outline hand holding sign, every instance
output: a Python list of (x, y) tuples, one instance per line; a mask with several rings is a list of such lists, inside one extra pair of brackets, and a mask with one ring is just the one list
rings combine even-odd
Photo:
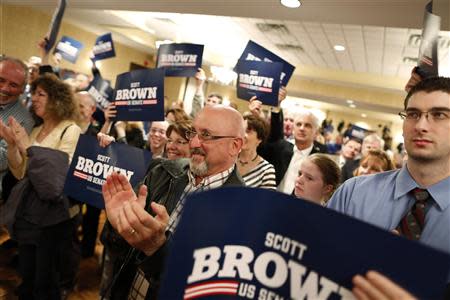
[(386, 277), (379, 273), (375, 271), (369, 271), (365, 277), (358, 275), (353, 278), (353, 282), (354, 286), (353, 291), (355, 297), (360, 300), (382, 299), (389, 300), (403, 299), (404, 300), (412, 300), (416, 299), (416, 298), (399, 286)]
[(151, 255), (159, 249), (165, 242), (165, 232), (169, 219), (167, 212), (164, 206), (154, 203), (150, 204), (152, 209), (156, 214), (154, 218), (145, 210), (145, 206), (147, 194), (147, 189), (145, 185), (140, 186), (138, 197), (137, 197), (128, 181), (124, 175), (114, 173), (107, 177), (107, 182), (103, 185), (102, 190), (105, 202), (106, 213), (111, 224), (126, 241), (132, 246), (142, 251), (147, 255)]

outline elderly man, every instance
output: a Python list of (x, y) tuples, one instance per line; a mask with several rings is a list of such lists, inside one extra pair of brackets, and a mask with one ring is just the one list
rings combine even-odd
[(314, 141), (320, 125), (317, 117), (310, 110), (302, 110), (295, 115), (293, 133), (295, 143), (294, 145), (284, 139), (283, 128), (283, 116), (282, 112), (278, 113), (272, 111), (271, 124), (271, 132), (267, 143), (260, 146), (258, 153), (269, 162), (274, 165), (276, 172), (276, 180), (279, 191), (288, 194), (292, 194), (295, 185), (295, 181), (302, 161), (305, 157), (315, 153), (326, 153), (326, 148), (322, 145)]
[[(28, 67), (21, 61), (12, 57), (0, 56), (0, 120), (5, 123), (8, 122), (9, 117), (13, 117), (30, 133), (34, 123), (32, 117), (25, 107), (23, 107), (18, 99), (23, 92), (27, 83)], [(8, 168), (8, 164), (6, 155), (7, 151), (7, 145), (1, 135), (0, 138), (0, 183), (2, 183), (3, 178), (7, 172)], [(2, 191), (2, 187), (0, 187), (0, 191)], [(1, 200), (4, 197), (0, 197)]]
[(427, 78), (410, 90), (405, 100), (404, 109), (400, 114), (403, 119), (403, 133), (405, 144), (409, 157), (405, 166), (398, 170), (366, 176), (357, 177), (347, 180), (335, 193), (329, 203), (328, 207), (357, 218), (390, 231), (396, 230), (410, 239), (417, 240), (437, 249), (450, 253), (450, 78)]
[[(242, 180), (238, 174), (235, 165), (237, 158), (242, 146), (244, 134), (244, 128), (242, 116), (234, 109), (220, 105), (206, 106), (195, 118), (193, 126), (195, 131), (187, 133), (192, 156), (189, 160), (178, 160), (172, 161), (162, 160), (151, 168), (146, 177), (145, 183), (140, 188), (137, 196), (124, 176), (117, 174), (109, 176), (103, 188), (103, 192), (108, 219), (111, 224), (129, 244), (139, 251), (142, 263), (135, 283), (141, 280), (139, 274), (144, 274), (151, 282), (149, 291), (151, 298), (155, 298), (158, 286), (158, 280), (171, 234), (175, 229), (182, 212), (186, 195), (192, 192), (212, 189), (227, 185), (243, 185)], [(137, 293), (145, 296), (146, 292), (141, 292)]]

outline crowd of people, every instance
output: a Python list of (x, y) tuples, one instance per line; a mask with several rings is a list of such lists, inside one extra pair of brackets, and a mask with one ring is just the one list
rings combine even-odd
[[(323, 128), (315, 114), (307, 109), (295, 112), (281, 110), (280, 105), (287, 96), (285, 86), (280, 89), (279, 106), (272, 109), (268, 119), (262, 112), (262, 103), (255, 97), (249, 100), (248, 111), (242, 113), (229, 106), (221, 105), (222, 97), (215, 92), (205, 97), (203, 84), (206, 78), (201, 68), (196, 75), (197, 88), (189, 115), (181, 106), (167, 110), (164, 121), (127, 122), (114, 120), (116, 111), (113, 103), (103, 111), (104, 120), (95, 120), (96, 102), (87, 91), (89, 76), (81, 73), (68, 83), (59, 78), (59, 72), (48, 65), (48, 54), (40, 42), (41, 60), (28, 65), (15, 58), (4, 56), (0, 57), (0, 174), (2, 181), (1, 205), (3, 220), (18, 251), (18, 268), (22, 281), (17, 291), (20, 299), (62, 299), (73, 288), (80, 257), (92, 257), (97, 237), (100, 209), (87, 204), (83, 215), (80, 202), (62, 194), (65, 177), (80, 134), (96, 135), (103, 148), (115, 142), (150, 150), (153, 159), (141, 186), (133, 188), (124, 175), (114, 173), (110, 175), (103, 186), (107, 220), (101, 236), (104, 246), (103, 274), (100, 294), (105, 299), (156, 299), (164, 261), (188, 194), (226, 186), (243, 186), (276, 190), (342, 212), (390, 231), (394, 231), (444, 251), (450, 252), (450, 217), (448, 190), (450, 183), (450, 78), (419, 79), (408, 83), (404, 109), (400, 114), (403, 119), (404, 148), (398, 150), (402, 155), (399, 164), (385, 149), (385, 141), (375, 133), (369, 133), (363, 139), (349, 135), (343, 138), (340, 151), (330, 155), (330, 148), (318, 138)], [(400, 292), (408, 299), (415, 298), (380, 273), (370, 272), (354, 278), (354, 295), (360, 299), (374, 299), (379, 295)], [(411, 232), (406, 218), (418, 211), (420, 205), (426, 206), (426, 220)], [(412, 191), (418, 188), (427, 190), (426, 202), (416, 203)], [(81, 225), (83, 234), (81, 244), (76, 233)]]

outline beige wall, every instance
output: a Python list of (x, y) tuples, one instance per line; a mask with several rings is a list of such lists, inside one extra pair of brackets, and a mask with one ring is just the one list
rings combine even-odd
[[(31, 56), (39, 56), (37, 43), (47, 32), (51, 16), (36, 10), (26, 7), (6, 5), (0, 5), (0, 53), (26, 60)], [(100, 61), (99, 68), (103, 77), (111, 80), (114, 85), (117, 75), (128, 71), (131, 62), (142, 65), (146, 61), (153, 62), (151, 55), (116, 42), (115, 43), (116, 57)], [(63, 68), (71, 69), (75, 71), (91, 74), (90, 70), (91, 66), (89, 55), (90, 50), (95, 43), (96, 35), (66, 22), (63, 22), (59, 32), (58, 41), (61, 36), (66, 35), (71, 37), (83, 43), (84, 47), (81, 52), (76, 64), (71, 63), (63, 60), (60, 66)], [(166, 78), (165, 83), (165, 94), (170, 100), (174, 100), (182, 98), (182, 94), (184, 79), (176, 78)]]

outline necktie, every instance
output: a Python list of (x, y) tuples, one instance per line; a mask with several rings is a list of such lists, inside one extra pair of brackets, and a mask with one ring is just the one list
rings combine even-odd
[(409, 239), (414, 240), (419, 240), (424, 227), (425, 216), (426, 212), (427, 203), (431, 197), (427, 190), (417, 188), (411, 191), (416, 201), (408, 212), (402, 219), (397, 229), (401, 234)]

